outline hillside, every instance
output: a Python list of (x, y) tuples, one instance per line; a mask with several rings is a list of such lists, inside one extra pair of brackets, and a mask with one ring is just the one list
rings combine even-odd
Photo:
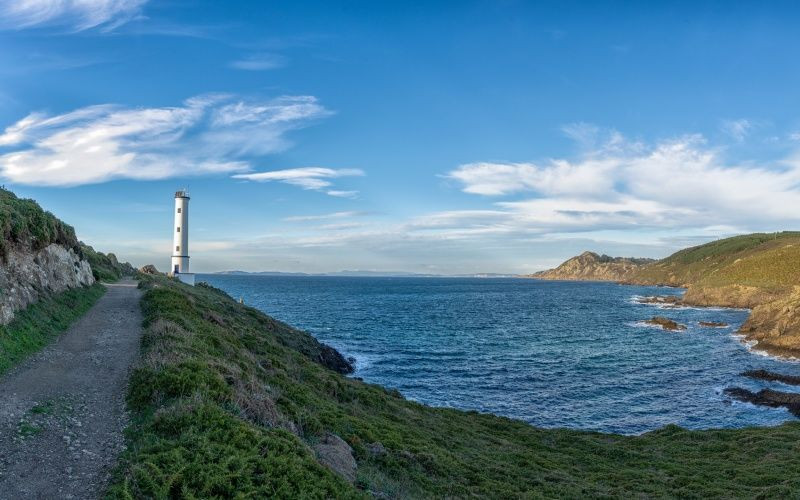
[(777, 427), (734, 430), (689, 431), (673, 426), (640, 436), (620, 436), (560, 429), (547, 430), (498, 416), (427, 406), (405, 400), (398, 392), (342, 376), (319, 355), (320, 344), (309, 335), (279, 322), (209, 286), (190, 287), (161, 276), (144, 276), (145, 329), (140, 366), (133, 372), (128, 399), (134, 418), (126, 451), (109, 494), (113, 498), (218, 497), (342, 498), (529, 497), (644, 497), (687, 496), (698, 497), (787, 496), (800, 487), (800, 423), (790, 423)]
[(535, 279), (556, 280), (617, 281), (622, 281), (628, 279), (645, 265), (655, 261), (651, 259), (643, 259), (619, 257), (612, 257), (587, 251), (578, 256), (569, 259), (554, 269), (543, 271), (527, 276)]

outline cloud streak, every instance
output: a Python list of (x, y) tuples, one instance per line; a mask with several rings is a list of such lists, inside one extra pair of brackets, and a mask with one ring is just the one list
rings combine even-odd
[(260, 71), (278, 69), (286, 66), (287, 62), (286, 58), (284, 56), (273, 54), (266, 53), (262, 54), (255, 54), (234, 61), (230, 63), (231, 68), (250, 71)]
[(267, 155), (285, 149), (290, 145), (285, 136), (289, 131), (303, 127), (315, 120), (330, 114), (313, 96), (286, 96), (268, 100), (247, 100), (228, 95), (200, 95), (187, 100), (180, 106), (156, 108), (128, 108), (111, 105), (91, 106), (60, 115), (50, 116), (43, 113), (33, 113), (6, 128), (0, 136), (0, 177), (15, 183), (45, 186), (70, 186), (103, 182), (114, 179), (152, 180), (173, 177), (247, 171), (251, 169), (249, 158)]
[(109, 31), (138, 17), (148, 0), (0, 0), (0, 29), (20, 29), (44, 26), (66, 26), (77, 32), (95, 28), (105, 31)]
[(296, 186), (306, 190), (325, 191), (328, 195), (342, 197), (354, 197), (358, 191), (345, 191), (326, 189), (333, 185), (330, 179), (352, 176), (363, 176), (364, 172), (359, 169), (334, 169), (322, 167), (303, 167), (255, 173), (237, 174), (232, 176), (233, 178), (258, 182), (280, 182)]

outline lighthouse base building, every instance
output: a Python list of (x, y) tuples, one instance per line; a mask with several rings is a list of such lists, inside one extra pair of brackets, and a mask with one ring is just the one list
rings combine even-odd
[(169, 275), (174, 277), (187, 284), (191, 285), (195, 285), (195, 275), (189, 272), (189, 233), (188, 212), (190, 199), (188, 190), (180, 190), (175, 193), (175, 207), (173, 249), (171, 260), (171, 264)]

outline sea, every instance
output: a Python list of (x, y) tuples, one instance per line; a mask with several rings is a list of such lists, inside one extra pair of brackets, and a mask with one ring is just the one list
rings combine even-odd
[[(399, 390), (406, 398), (430, 405), (493, 413), (548, 428), (568, 428), (638, 435), (671, 424), (693, 429), (778, 425), (794, 418), (786, 409), (762, 407), (731, 400), (722, 390), (733, 385), (754, 390), (768, 387), (797, 393), (798, 387), (753, 380), (740, 375), (746, 369), (762, 369), (800, 376), (800, 363), (760, 355), (735, 334), (749, 313), (745, 310), (718, 308), (669, 308), (638, 303), (637, 297), (682, 294), (681, 289), (619, 285), (612, 283), (553, 281), (510, 278), (450, 278), (219, 275), (198, 275), (198, 280), (205, 281), (269, 315), (304, 330), (356, 361), (353, 377)], [(688, 326), (686, 331), (666, 331), (642, 322), (656, 315), (666, 316)], [(725, 322), (726, 328), (700, 327), (699, 321)]]

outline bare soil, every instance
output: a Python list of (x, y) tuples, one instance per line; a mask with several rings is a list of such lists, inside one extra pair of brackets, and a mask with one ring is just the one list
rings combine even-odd
[(108, 292), (55, 342), (20, 365), (0, 380), (0, 498), (70, 499), (97, 498), (102, 495), (117, 457), (124, 447), (123, 431), (128, 421), (125, 405), (126, 387), (130, 368), (138, 356), (142, 320), (139, 304), (141, 294), (135, 281), (127, 280), (108, 285)]

